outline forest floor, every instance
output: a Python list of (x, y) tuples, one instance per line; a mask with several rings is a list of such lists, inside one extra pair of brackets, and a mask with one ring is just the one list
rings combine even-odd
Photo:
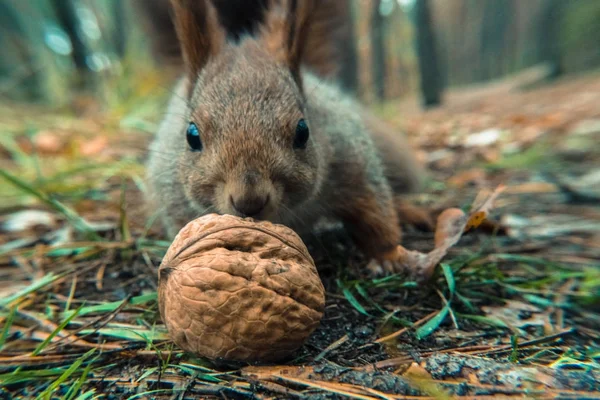
[[(409, 199), (434, 216), (447, 207), (468, 207), (481, 189), (506, 185), (485, 225), (463, 236), (447, 255), (430, 283), (421, 286), (400, 276), (372, 280), (366, 272), (365, 263), (340, 230), (323, 231), (317, 240), (327, 248), (309, 243), (327, 291), (327, 305), (322, 324), (303, 347), (283, 365), (254, 366), (215, 364), (182, 352), (169, 341), (156, 304), (157, 268), (168, 245), (143, 209), (143, 159), (159, 114), (157, 103), (146, 99), (106, 114), (84, 99), (77, 104), (78, 114), (12, 105), (0, 108), (0, 193), (2, 200), (0, 243), (0, 398), (258, 398), (317, 398), (398, 399), (514, 397), (525, 398), (600, 398), (600, 76), (591, 74), (520, 92), (508, 83), (448, 92), (444, 107), (422, 113), (413, 100), (387, 105), (380, 111), (391, 123), (406, 131), (431, 175), (424, 192)], [(406, 226), (403, 245), (411, 250), (428, 251), (433, 248), (433, 233)]]

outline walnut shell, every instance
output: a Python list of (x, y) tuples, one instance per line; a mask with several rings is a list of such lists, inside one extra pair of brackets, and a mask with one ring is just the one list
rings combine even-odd
[(173, 341), (184, 350), (209, 358), (242, 361), (273, 361), (283, 358), (299, 348), (318, 325), (322, 317), (325, 299), (324, 290), (313, 260), (304, 244), (294, 231), (282, 225), (225, 215), (210, 214), (190, 222), (181, 230), (168, 250), (159, 269), (159, 304), (162, 317)]

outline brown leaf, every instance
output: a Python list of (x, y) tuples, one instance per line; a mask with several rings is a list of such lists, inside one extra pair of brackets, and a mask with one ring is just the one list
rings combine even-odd
[(473, 204), (470, 215), (464, 230), (465, 232), (478, 227), (487, 217), (493, 206), (493, 204), (497, 197), (504, 191), (505, 187), (504, 185), (499, 185), (494, 191), (491, 195), (480, 192)]
[(491, 210), (495, 200), (504, 189), (504, 185), (500, 185), (491, 194), (484, 192), (480, 193), (476, 198), (473, 204), (471, 213), (468, 217), (463, 211), (457, 208), (450, 208), (444, 211), (438, 216), (434, 239), (435, 247), (430, 253), (423, 253), (407, 249), (402, 246), (397, 246), (396, 262), (404, 269), (410, 271), (419, 280), (427, 280), (432, 276), (435, 268), (446, 255), (449, 249), (457, 243), (465, 232), (480, 225), (485, 219)]
[(467, 219), (465, 213), (461, 210), (457, 208), (450, 208), (441, 213), (438, 217), (435, 235), (435, 247), (438, 248), (443, 247), (447, 249), (456, 243), (462, 234)]
[(108, 140), (106, 136), (97, 136), (90, 140), (83, 141), (80, 145), (80, 153), (85, 156), (93, 156), (98, 154), (102, 152), (106, 148), (108, 144)]
[(59, 153), (64, 150), (65, 144), (63, 140), (56, 133), (49, 131), (41, 131), (33, 137), (33, 142), (36, 151), (42, 154), (55, 154)]

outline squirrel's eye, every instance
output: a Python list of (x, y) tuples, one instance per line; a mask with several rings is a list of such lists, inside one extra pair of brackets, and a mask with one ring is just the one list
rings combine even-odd
[(300, 119), (297, 125), (296, 129), (294, 142), (293, 146), (298, 149), (302, 149), (306, 148), (307, 142), (309, 138), (309, 128), (304, 119)]
[(192, 151), (202, 151), (203, 147), (201, 139), (199, 130), (195, 123), (191, 122), (190, 123), (187, 129), (186, 134), (187, 141)]

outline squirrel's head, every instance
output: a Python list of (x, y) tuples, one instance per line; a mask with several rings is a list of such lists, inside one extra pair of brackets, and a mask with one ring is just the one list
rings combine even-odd
[(307, 113), (300, 69), (305, 48), (305, 40), (312, 10), (316, 3), (311, 0), (272, 0), (267, 9), (263, 24), (258, 34), (246, 37), (234, 42), (229, 41), (209, 0), (172, 0), (176, 26), (185, 61), (189, 85), (187, 101), (188, 107), (182, 118), (186, 118), (186, 131), (173, 133), (181, 143), (180, 175), (189, 201), (199, 209), (210, 209), (216, 212), (278, 221), (295, 207), (314, 196), (320, 186), (320, 150), (315, 139), (318, 135)]

